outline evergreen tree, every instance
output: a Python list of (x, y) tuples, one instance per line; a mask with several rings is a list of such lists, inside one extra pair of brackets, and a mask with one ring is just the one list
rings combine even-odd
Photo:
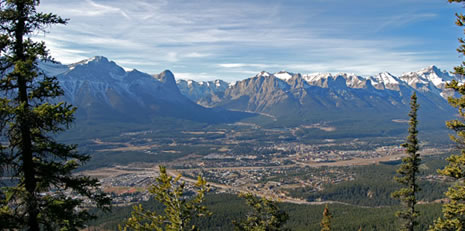
[[(449, 97), (448, 101), (450, 105), (458, 109), (460, 118), (455, 120), (447, 121), (446, 126), (451, 130), (455, 131), (456, 135), (450, 135), (451, 140), (455, 142), (461, 151), (460, 155), (454, 155), (454, 154), (447, 158), (448, 164), (444, 169), (437, 171), (441, 174), (456, 179), (456, 184), (449, 188), (445, 195), (448, 197), (448, 202), (443, 205), (443, 217), (437, 219), (430, 228), (430, 230), (465, 230), (465, 121), (465, 85), (461, 85), (456, 81), (454, 80), (445, 86), (451, 89), (462, 96), (459, 98)], [(465, 62), (462, 62), (462, 64), (454, 68), (454, 74), (462, 77), (465, 76)], [(456, 24), (461, 27), (465, 27), (465, 15), (456, 13), (456, 18), (457, 16)], [(465, 41), (463, 38), (459, 38), (460, 45), (457, 51), (462, 54), (465, 54)], [(449, 0), (450, 3), (455, 2), (460, 3), (465, 2), (465, 0)]]
[(320, 224), (321, 230), (322, 231), (330, 231), (331, 229), (331, 220), (332, 216), (328, 208), (328, 207), (327, 203), (323, 212), (323, 217)]
[(174, 178), (168, 175), (165, 167), (160, 166), (160, 175), (156, 179), (156, 183), (150, 187), (149, 192), (154, 195), (156, 200), (162, 203), (165, 207), (163, 216), (155, 212), (145, 210), (140, 204), (133, 207), (130, 218), (125, 223), (124, 228), (120, 227), (120, 230), (150, 231), (154, 230), (161, 231), (165, 230), (170, 231), (197, 230), (196, 226), (189, 226), (192, 217), (196, 216), (199, 217), (211, 215), (205, 206), (201, 205), (203, 203), (205, 194), (209, 189), (204, 178), (203, 179), (200, 175), (195, 186), (198, 188), (196, 195), (189, 200), (186, 199), (185, 190), (185, 182), (179, 183), (181, 175)]
[(419, 148), (417, 136), (418, 132), (417, 127), (417, 113), (418, 107), (416, 93), (412, 94), (410, 104), (411, 109), (409, 113), (410, 118), (409, 123), (407, 142), (402, 145), (406, 150), (407, 156), (402, 159), (402, 163), (397, 172), (400, 176), (393, 177), (396, 181), (402, 184), (406, 187), (392, 193), (392, 197), (397, 198), (404, 204), (406, 208), (396, 212), (396, 216), (400, 218), (403, 222), (401, 228), (404, 231), (413, 231), (415, 226), (419, 224), (416, 220), (419, 213), (415, 208), (417, 202), (416, 198), (416, 194), (420, 189), (416, 182), (417, 175), (419, 172), (419, 166), (421, 161), (420, 156), (418, 153)]
[(75, 145), (61, 144), (54, 139), (58, 133), (68, 128), (73, 121), (75, 108), (65, 103), (54, 103), (63, 93), (55, 77), (48, 76), (38, 68), (39, 61), (52, 60), (43, 42), (38, 42), (31, 39), (32, 35), (42, 32), (52, 24), (65, 24), (67, 20), (51, 13), (36, 12), (40, 0), (0, 0), (0, 7), (0, 90), (0, 119), (1, 137), (0, 157), (2, 169), (8, 169), (8, 176), (12, 177), (13, 186), (5, 186), (0, 188), (0, 229), (53, 230), (76, 230), (84, 226), (84, 222), (93, 217), (83, 206), (84, 199), (89, 199), (101, 208), (109, 205), (110, 199), (98, 189), (98, 181), (88, 177), (72, 175), (72, 171), (88, 160), (89, 156), (77, 153)]
[(287, 213), (279, 209), (275, 202), (269, 199), (265, 198), (260, 198), (248, 193), (238, 195), (245, 199), (248, 206), (252, 207), (252, 211), (246, 218), (246, 219), (240, 222), (236, 221), (232, 221), (237, 231), (269, 231), (288, 230), (283, 227), (289, 217)]

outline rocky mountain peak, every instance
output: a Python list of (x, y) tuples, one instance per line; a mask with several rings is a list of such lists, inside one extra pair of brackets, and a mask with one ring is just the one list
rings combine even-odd
[(435, 73), (441, 75), (444, 73), (448, 73), (445, 71), (440, 70), (437, 66), (433, 65), (431, 65), (427, 67), (422, 69), (423, 70), (418, 71), (418, 73)]
[(114, 62), (107, 59), (106, 57), (102, 56), (95, 56), (95, 57), (88, 59), (86, 59), (76, 63), (68, 65), (69, 69), (75, 71), (81, 71), (85, 72), (100, 73), (102, 77), (103, 76), (124, 76), (126, 72), (122, 67), (118, 65)]
[(173, 73), (169, 70), (165, 70), (159, 74), (152, 75), (163, 83), (168, 86), (176, 86), (176, 81)]
[(86, 59), (85, 59), (74, 64), (71, 65), (81, 65), (88, 64), (99, 65), (103, 64), (114, 63), (113, 61), (109, 61), (108, 58), (107, 58), (103, 56), (94, 56), (94, 57)]
[(433, 65), (416, 72), (408, 72), (404, 74), (399, 78), (406, 82), (411, 86), (415, 88), (424, 88), (431, 84), (440, 89), (444, 89), (446, 83), (450, 81), (456, 77), (449, 75), (448, 71), (443, 71), (436, 67)]
[(388, 72), (382, 72), (377, 75), (375, 75), (375, 78), (381, 81), (382, 81), (387, 84), (399, 84), (400, 81), (399, 80), (397, 77)]
[(278, 72), (274, 74), (273, 75), (285, 81), (287, 81), (292, 78), (295, 74), (290, 72), (284, 71), (285, 70)]
[(262, 71), (255, 76), (257, 77), (269, 77), (273, 75), (271, 74), (269, 74), (271, 73), (264, 71)]
[(93, 58), (89, 59), (90, 61), (98, 63), (107, 63), (111, 61), (107, 60), (109, 59), (103, 56), (94, 56)]
[(371, 76), (368, 78), (371, 82), (372, 86), (379, 90), (386, 89), (398, 91), (400, 90), (400, 85), (405, 85), (405, 84), (402, 80), (388, 72), (382, 72), (374, 76)]

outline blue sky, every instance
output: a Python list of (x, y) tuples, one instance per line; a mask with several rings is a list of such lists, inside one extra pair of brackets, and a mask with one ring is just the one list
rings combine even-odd
[(397, 75), (410, 71), (416, 71), (432, 64), (449, 71), (463, 60), (456, 51), (458, 45), (457, 37), (461, 36), (462, 30), (454, 24), (455, 19), (454, 12), (465, 12), (461, 5), (449, 3), (445, 0), (392, 0), (384, 1), (362, 0), (266, 0), (133, 0), (42, 0), (39, 9), (45, 12), (53, 12), (70, 20), (66, 26), (52, 26), (48, 33), (36, 36), (45, 41), (55, 59), (64, 63), (71, 63), (98, 55), (105, 56), (126, 68), (134, 68), (149, 73), (158, 73), (166, 69), (172, 70), (177, 78), (204, 80), (222, 79), (232, 81), (250, 77), (263, 70), (274, 72), (282, 70), (298, 73), (329, 72), (350, 72), (365, 76), (387, 71)]

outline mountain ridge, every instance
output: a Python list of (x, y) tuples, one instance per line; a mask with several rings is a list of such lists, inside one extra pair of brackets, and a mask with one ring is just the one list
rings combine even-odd
[[(275, 74), (263, 71), (253, 76), (229, 85), (224, 91), (214, 93), (217, 99), (213, 101), (207, 101), (202, 97), (200, 89), (195, 89), (195, 81), (191, 80), (190, 89), (180, 91), (195, 102), (202, 102), (204, 106), (229, 110), (246, 111), (275, 116), (278, 125), (285, 120), (289, 126), (297, 126), (303, 123), (317, 123), (321, 121), (346, 121), (341, 123), (352, 123), (357, 120), (364, 127), (363, 120), (379, 121), (389, 126), (387, 121), (397, 121), (401, 118), (405, 118), (408, 112), (410, 97), (413, 92), (417, 93), (421, 108), (420, 118), (426, 122), (424, 125), (443, 129), (444, 125), (442, 121), (453, 118), (454, 110), (448, 104), (446, 98), (455, 94), (444, 87), (453, 77), (446, 72), (441, 71), (434, 65), (416, 72), (408, 72), (399, 77), (393, 75), (388, 72), (383, 72), (373, 76), (365, 77), (350, 73), (329, 73), (303, 74), (281, 71)], [(191, 98), (188, 93), (193, 91), (197, 92), (196, 98)], [(210, 93), (205, 92), (205, 97), (211, 97)], [(408, 82), (407, 80), (418, 80)]]
[[(395, 76), (388, 72), (382, 72), (376, 75), (366, 77), (352, 73), (346, 73), (342, 72), (336, 73), (318, 73), (304, 74), (282, 71), (275, 73), (271, 73), (264, 71), (260, 72), (254, 76), (236, 82), (223, 89), (232, 88), (239, 82), (252, 78), (262, 76), (264, 77), (273, 76), (286, 82), (290, 81), (296, 75), (301, 76), (304, 80), (304, 85), (308, 87), (311, 86), (328, 87), (328, 82), (334, 82), (339, 76), (345, 79), (346, 86), (350, 88), (367, 88), (368, 84), (379, 90), (388, 89), (399, 91), (400, 86), (409, 86), (420, 91), (430, 91), (435, 93), (446, 99), (453, 94), (451, 90), (445, 88), (445, 84), (453, 79), (456, 79), (463, 84), (464, 80), (454, 76), (449, 75), (448, 72), (440, 70), (437, 66), (432, 65), (415, 72), (406, 72), (399, 76)], [(178, 87), (182, 81), (190, 82), (188, 87), (185, 83), (182, 87), (181, 92), (195, 102), (198, 102), (205, 106), (211, 107), (213, 104), (206, 104), (203, 99), (202, 94), (207, 94), (203, 90), (196, 88), (197, 81), (193, 80), (177, 80)], [(221, 94), (224, 92), (219, 91), (215, 91), (216, 94)], [(191, 94), (195, 91), (195, 97)]]
[(202, 122), (209, 122), (213, 123), (234, 121), (241, 118), (251, 116), (246, 113), (231, 112), (221, 109), (211, 109), (200, 106), (181, 94), (176, 84), (174, 74), (168, 70), (152, 75), (134, 69), (128, 71), (115, 63), (102, 56), (97, 56), (68, 65), (47, 61), (38, 62), (38, 66), (45, 74), (56, 76), (65, 94), (59, 99), (72, 104), (78, 108), (76, 115), (78, 121), (85, 121), (92, 123), (113, 121), (114, 122), (131, 122), (150, 123), (155, 118), (165, 117)]
[(177, 80), (171, 71), (165, 70), (158, 74), (149, 74), (135, 70), (128, 71), (101, 55), (69, 65), (46, 62), (38, 63), (43, 72), (56, 75), (65, 92), (63, 99), (78, 107), (77, 119), (87, 121), (136, 121), (149, 124), (154, 118), (163, 117), (210, 123), (228, 123), (256, 116), (255, 122), (267, 120), (257, 115), (269, 115), (273, 120), (265, 123), (272, 123), (278, 126), (297, 126), (304, 123), (317, 123), (321, 121), (363, 121), (364, 117), (372, 121), (382, 121), (386, 123), (403, 118), (407, 115), (410, 95), (416, 91), (423, 115), (428, 120), (449, 118), (454, 112), (444, 99), (452, 94), (443, 86), (454, 77), (434, 66), (428, 67), (416, 72), (408, 72), (399, 77), (386, 72), (373, 76), (365, 77), (350, 73), (326, 73), (304, 74), (282, 71), (275, 73), (263, 71), (254, 76), (231, 84), (219, 79), (212, 81)]

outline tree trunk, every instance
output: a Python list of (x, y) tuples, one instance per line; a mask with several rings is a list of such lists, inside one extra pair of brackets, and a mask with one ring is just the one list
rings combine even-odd
[[(39, 231), (38, 214), (36, 195), (36, 183), (32, 150), (32, 144), (29, 122), (28, 120), (29, 106), (27, 90), (27, 83), (23, 73), (19, 73), (17, 76), (19, 96), (19, 103), (24, 104), (24, 108), (22, 113), (18, 118), (20, 128), (21, 136), (20, 148), (23, 164), (23, 168), (25, 184), (25, 187), (28, 194), (26, 203), (28, 216), (27, 219), (28, 230), (33, 231)], [(16, 42), (15, 47), (15, 55), (17, 56), (17, 60), (25, 61), (23, 37), (25, 32), (25, 15), (26, 11), (24, 3), (18, 0), (17, 5), (17, 10), (19, 15), (18, 22), (16, 26), (15, 35)]]

